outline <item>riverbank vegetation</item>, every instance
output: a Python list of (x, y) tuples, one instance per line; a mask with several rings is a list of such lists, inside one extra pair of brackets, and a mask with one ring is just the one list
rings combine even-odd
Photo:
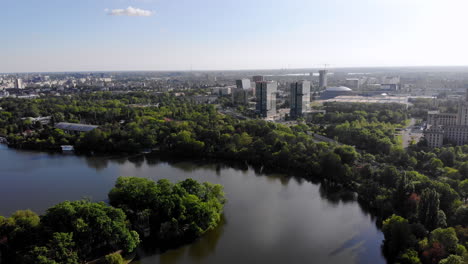
[[(156, 183), (150, 180), (131, 177), (121, 177), (108, 195), (113, 207), (102, 202), (97, 203), (84, 200), (71, 202), (66, 201), (49, 208), (42, 217), (29, 210), (18, 211), (9, 217), (0, 217), (0, 257), (5, 263), (50, 264), (62, 263), (71, 264), (85, 263), (99, 258), (99, 263), (124, 263), (118, 251), (129, 253), (135, 250), (142, 239), (150, 239), (162, 243), (178, 244), (192, 241), (207, 231), (216, 227), (220, 220), (225, 200), (222, 186), (208, 183), (201, 184), (191, 179), (174, 184), (166, 180), (160, 180)], [(150, 231), (151, 237), (147, 238), (146, 230)]]
[[(291, 126), (257, 120), (239, 120), (218, 113), (213, 105), (194, 104), (186, 100), (167, 95), (94, 93), (72, 97), (43, 98), (34, 100), (2, 99), (0, 105), (3, 109), (0, 122), (5, 125), (0, 133), (6, 136), (12, 147), (56, 150), (61, 144), (73, 144), (79, 153), (131, 153), (149, 149), (155, 154), (191, 158), (212, 158), (239, 162), (280, 172), (294, 173), (305, 178), (317, 178), (336, 188), (346, 188), (357, 192), (360, 203), (383, 223), (385, 239), (383, 248), (389, 262), (412, 263), (457, 263), (457, 259), (467, 260), (466, 250), (468, 238), (468, 158), (466, 146), (429, 149), (422, 143), (403, 149), (394, 130), (405, 125), (412, 112), (423, 112), (412, 108), (408, 109), (395, 105), (371, 104), (334, 104), (327, 106), (327, 113), (311, 123), (301, 123)], [(159, 197), (162, 186), (126, 179), (111, 192), (111, 204), (123, 209), (132, 221), (156, 219), (150, 229), (151, 237), (163, 228), (174, 230), (181, 222), (164, 224), (172, 215), (151, 210), (151, 206), (164, 206), (144, 199), (135, 204), (126, 200), (126, 190), (132, 186), (146, 197)], [(71, 135), (54, 128), (53, 124), (60, 121), (77, 122), (99, 125), (99, 128), (87, 133)], [(217, 215), (206, 212), (203, 206), (198, 209), (206, 215), (206, 222), (201, 223), (182, 221), (183, 225), (189, 225), (187, 236), (202, 232)], [(182, 205), (192, 199), (208, 203), (198, 193), (203, 193), (204, 187), (196, 187), (196, 192), (179, 193)], [(50, 125), (33, 124), (20, 118), (28, 116), (48, 116), (52, 117)], [(347, 145), (318, 142), (311, 136), (315, 133), (325, 135)], [(454, 231), (456, 239), (455, 247), (443, 239), (452, 237)], [(137, 207), (145, 212), (142, 216), (135, 213)], [(166, 195), (173, 197), (173, 191), (168, 191)], [(423, 102), (418, 108), (429, 107)], [(171, 190), (181, 188), (172, 185)]]

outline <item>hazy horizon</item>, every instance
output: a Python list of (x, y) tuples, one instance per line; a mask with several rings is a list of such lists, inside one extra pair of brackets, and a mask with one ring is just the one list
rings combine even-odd
[(71, 73), (127, 73), (136, 72), (134, 73), (143, 72), (176, 72), (191, 73), (189, 72), (198, 73), (223, 72), (267, 72), (280, 71), (291, 72), (304, 71), (304, 73), (311, 71), (318, 74), (318, 70), (327, 69), (330, 73), (335, 71), (340, 72), (354, 69), (359, 70), (412, 70), (416, 71), (421, 70), (433, 70), (452, 71), (455, 69), (460, 69), (468, 71), (468, 65), (429, 65), (427, 66), (364, 66), (342, 67), (330, 67), (292, 68), (250, 69), (209, 69), (167, 70), (88, 70), (90, 71), (85, 70), (69, 71), (65, 70), (59, 71), (35, 71), (13, 72), (0, 72), (0, 74), (41, 74), (50, 73), (54, 74)]
[(468, 9), (468, 2), (461, 0), (383, 0), (370, 2), (363, 0), (350, 1), (340, 0), (320, 1), (316, 0), (266, 1), (228, 0), (224, 1), (206, 0), (197, 1), (181, 0), (170, 1), (156, 0), (110, 0), (20, 1), (6, 0), (1, 4), (6, 13), (0, 17), (0, 23), (7, 25), (0, 46), (0, 73), (42, 72), (139, 71), (213, 71), (279, 69), (317, 69), (328, 63), (330, 68), (421, 67), (459, 67), (468, 66), (468, 53), (465, 52), (468, 42), (464, 27), (467, 19), (463, 11)]

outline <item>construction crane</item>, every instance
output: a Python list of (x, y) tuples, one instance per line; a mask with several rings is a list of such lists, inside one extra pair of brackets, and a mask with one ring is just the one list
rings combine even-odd
[(331, 64), (324, 63), (322, 64), (314, 64), (314, 67), (316, 67), (316, 69), (321, 69), (323, 65), (323, 70), (325, 70), (331, 66)]

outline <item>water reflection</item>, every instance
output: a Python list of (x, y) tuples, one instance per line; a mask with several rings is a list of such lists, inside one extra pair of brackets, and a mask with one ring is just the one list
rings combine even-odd
[(116, 157), (118, 158), (113, 158), (112, 161), (120, 165), (124, 165), (127, 161), (128, 163), (128, 158), (126, 157)]
[(338, 204), (343, 203), (352, 203), (356, 201), (356, 195), (355, 193), (336, 186), (325, 181), (323, 181), (320, 185), (319, 190), (320, 196), (328, 201), (334, 206), (336, 207)]
[(201, 263), (212, 264), (225, 263), (229, 264), (248, 263), (385, 263), (380, 251), (380, 245), (384, 235), (377, 229), (371, 215), (357, 203), (354, 194), (320, 182), (315, 179), (305, 179), (281, 174), (267, 173), (262, 167), (249, 167), (244, 163), (231, 164), (206, 162), (169, 161), (143, 155), (138, 155), (127, 158), (117, 157), (112, 158), (67, 156), (33, 152), (22, 152), (0, 148), (0, 160), (2, 167), (0, 174), (0, 215), (9, 215), (16, 210), (29, 208), (40, 213), (52, 205), (65, 200), (76, 200), (86, 196), (96, 201), (106, 200), (108, 191), (112, 188), (118, 176), (135, 176), (157, 180), (165, 177), (175, 182), (191, 177), (199, 181), (207, 181), (224, 185), (228, 202), (225, 207), (224, 220), (220, 226), (192, 244), (161, 252), (147, 244), (138, 251), (140, 259), (136, 263), (146, 264), (161, 263)]
[(147, 156), (146, 161), (149, 167), (150, 166), (156, 166), (162, 162), (160, 159), (154, 158), (148, 158)]
[(168, 264), (172, 264), (179, 263), (180, 259), (186, 254), (187, 248), (188, 247), (183, 247), (179, 249), (166, 252), (164, 254), (160, 254), (160, 263)]
[(139, 155), (135, 155), (128, 157), (128, 161), (134, 164), (136, 166), (134, 167), (140, 168), (143, 164), (145, 161), (145, 156), (140, 154)]
[(84, 158), (88, 167), (95, 169), (97, 171), (101, 171), (107, 168), (110, 160), (108, 158), (102, 157), (84, 156)]
[(329, 255), (332, 256), (336, 255), (342, 252), (351, 248), (355, 248), (358, 245), (363, 243), (363, 239), (360, 236), (356, 235), (342, 244), (340, 247), (332, 251)]
[(197, 262), (202, 262), (202, 260), (209, 256), (215, 251), (219, 241), (223, 234), (226, 223), (226, 219), (225, 219), (224, 214), (219, 225), (216, 229), (212, 230), (206, 234), (202, 239), (189, 248), (188, 255), (191, 259)]
[[(159, 256), (159, 263), (164, 264), (170, 264), (179, 263), (182, 259), (186, 258), (190, 259), (190, 262), (197, 263), (203, 263), (203, 260), (215, 252), (219, 240), (222, 236), (227, 222), (224, 215), (222, 215), (221, 221), (215, 229), (211, 230), (198, 240), (189, 245), (182, 246), (177, 248), (166, 249), (152, 248), (150, 244), (139, 249), (137, 254), (139, 258), (144, 258), (148, 256)], [(142, 263), (137, 260), (131, 263), (135, 264)]]

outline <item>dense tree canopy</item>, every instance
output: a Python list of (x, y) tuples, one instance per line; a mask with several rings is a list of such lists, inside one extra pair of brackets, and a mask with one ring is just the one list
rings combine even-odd
[(141, 230), (145, 228), (150, 228), (151, 235), (156, 239), (165, 241), (176, 242), (182, 239), (193, 239), (214, 228), (219, 223), (225, 200), (222, 186), (205, 182), (201, 184), (192, 179), (187, 179), (176, 184), (172, 184), (167, 180), (160, 180), (156, 182), (147, 179), (132, 177), (119, 177), (115, 187), (109, 193), (110, 203), (114, 206), (123, 209), (129, 216), (133, 224), (137, 230)]
[(86, 260), (91, 260), (104, 254), (122, 249), (127, 252), (133, 251), (140, 242), (138, 234), (127, 227), (127, 220), (123, 211), (109, 206), (103, 203), (94, 203), (87, 201), (70, 202), (66, 201), (51, 208), (41, 217), (30, 211), (18, 211), (8, 218), (0, 217), (0, 238), (6, 238), (8, 248), (3, 257), (15, 263), (65, 263), (69, 264), (80, 263)]

